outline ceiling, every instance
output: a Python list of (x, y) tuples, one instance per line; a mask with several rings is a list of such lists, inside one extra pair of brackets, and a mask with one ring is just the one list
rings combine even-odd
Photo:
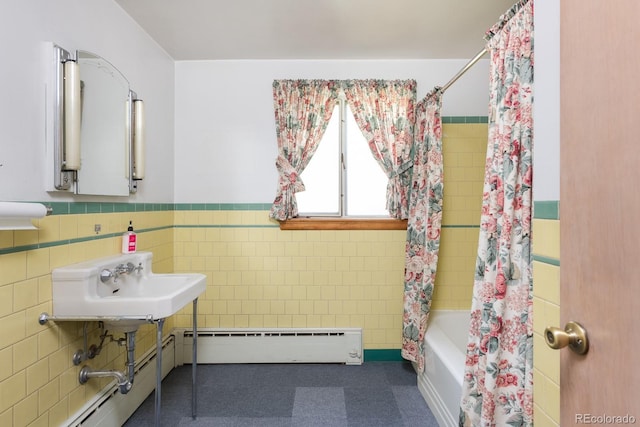
[(483, 35), (517, 0), (114, 0), (175, 60), (309, 59), (426, 59), (471, 58), (484, 47)]

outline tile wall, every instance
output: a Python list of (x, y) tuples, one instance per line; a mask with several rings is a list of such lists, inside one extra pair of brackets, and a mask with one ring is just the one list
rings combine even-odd
[(560, 325), (560, 237), (559, 204), (556, 200), (551, 202), (536, 202), (535, 209), (533, 244), (534, 260), (533, 268), (534, 282), (534, 417), (537, 427), (559, 427), (560, 411), (560, 352), (547, 347), (543, 334), (545, 327)]
[[(204, 327), (243, 328), (258, 327), (363, 327), (365, 357), (373, 350), (397, 349), (398, 356), (401, 345), (401, 334), (405, 231), (281, 231), (276, 223), (267, 218), (269, 206), (250, 206), (245, 210), (236, 210), (230, 205), (178, 205), (175, 214), (175, 271), (200, 271), (208, 275), (208, 291), (199, 301), (200, 324)], [(440, 259), (432, 309), (469, 309), (471, 301), (486, 147), (487, 125), (472, 119), (472, 123), (455, 123), (448, 121), (443, 127), (445, 197)], [(186, 310), (175, 317), (179, 327), (191, 318), (190, 311)]]
[[(83, 346), (82, 334), (83, 324), (79, 322), (50, 322), (43, 326), (38, 323), (38, 317), (43, 312), (52, 313), (51, 271), (56, 267), (115, 254), (120, 251), (121, 235), (131, 219), (141, 233), (139, 250), (152, 251), (154, 255), (154, 271), (169, 272), (173, 270), (173, 212), (167, 210), (153, 211), (153, 206), (138, 205), (139, 212), (130, 211), (136, 205), (116, 204), (53, 203), (54, 215), (35, 221), (40, 230), (26, 231), (0, 231), (0, 426), (59, 426), (71, 416), (108, 383), (108, 379), (92, 379), (85, 385), (80, 385), (77, 380), (79, 371), (83, 365), (73, 366), (72, 355)], [(124, 369), (125, 353), (114, 343), (106, 344), (100, 355), (86, 363), (96, 369)], [(155, 328), (150, 325), (141, 327), (136, 338), (136, 357), (155, 345)], [(88, 327), (90, 344), (98, 344), (100, 331), (93, 321)], [(94, 224), (100, 224), (102, 230), (96, 234)], [(172, 321), (168, 321), (165, 331), (170, 330)]]
[(486, 123), (480, 123), (482, 118), (466, 118), (466, 124), (459, 123), (461, 118), (443, 119), (443, 134), (444, 178), (445, 185), (444, 192), (442, 230), (436, 286), (434, 290), (432, 309), (470, 309), (471, 305), (478, 240), (484, 176), (488, 128)]

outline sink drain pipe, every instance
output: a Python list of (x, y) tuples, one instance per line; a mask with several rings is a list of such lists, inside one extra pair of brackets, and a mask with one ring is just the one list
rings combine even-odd
[(134, 378), (135, 360), (134, 356), (135, 350), (135, 332), (126, 332), (126, 346), (127, 352), (126, 369), (126, 373), (114, 370), (108, 370), (102, 371), (96, 370), (92, 370), (91, 367), (85, 365), (81, 370), (79, 374), (79, 380), (80, 384), (85, 384), (90, 378), (107, 377), (114, 377), (117, 381), (119, 389), (122, 394), (126, 394), (132, 389)]

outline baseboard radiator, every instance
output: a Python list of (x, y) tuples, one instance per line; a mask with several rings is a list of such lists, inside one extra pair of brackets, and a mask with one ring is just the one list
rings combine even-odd
[[(292, 329), (288, 328), (266, 329), (215, 329), (198, 329), (197, 355), (199, 364), (216, 363), (342, 363), (350, 365), (361, 365), (363, 360), (362, 328), (316, 329)], [(182, 358), (178, 363), (192, 363), (193, 357), (192, 347), (193, 339), (193, 330), (184, 330), (182, 334), (176, 331), (177, 341), (176, 346), (177, 358), (179, 359), (180, 346), (183, 350)], [(182, 335), (182, 346), (180, 342), (180, 335)]]
[[(133, 386), (130, 392), (124, 395), (119, 392), (115, 381), (106, 387), (62, 425), (72, 427), (120, 427), (155, 389), (156, 381), (156, 350), (155, 346), (136, 361), (135, 373)], [(162, 359), (162, 374), (163, 378), (176, 366), (175, 361), (176, 338), (172, 335), (163, 340)]]

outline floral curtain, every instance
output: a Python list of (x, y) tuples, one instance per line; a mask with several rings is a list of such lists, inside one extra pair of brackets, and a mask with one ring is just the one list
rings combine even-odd
[(409, 203), (405, 260), (403, 335), (402, 357), (417, 363), (419, 372), (424, 371), (424, 361), (423, 342), (429, 314), (438, 258), (442, 213), (443, 183), (443, 166), (441, 122), (440, 112), (441, 104), (441, 91), (437, 88), (416, 106), (416, 139)]
[(533, 426), (533, 367), (531, 222), (532, 210), (532, 160), (533, 46), (533, 0), (518, 2), (491, 31), (487, 46), (490, 53), (490, 93), (489, 134), (479, 242), (463, 388), (459, 426)]
[(387, 208), (391, 217), (405, 219), (408, 214), (408, 195), (412, 162), (411, 156), (414, 134), (416, 87), (415, 80), (349, 80), (341, 82), (348, 104), (352, 111), (356, 122), (367, 140), (372, 153), (389, 178), (387, 189)]
[(279, 154), (276, 161), (276, 165), (279, 175), (279, 182), (276, 196), (269, 215), (278, 220), (285, 220), (297, 216), (298, 212), (295, 193), (306, 189), (299, 175), (306, 167), (314, 154), (331, 118), (332, 113), (337, 102), (338, 85), (332, 80), (276, 80), (273, 84), (273, 91), (276, 127), (276, 132)]

